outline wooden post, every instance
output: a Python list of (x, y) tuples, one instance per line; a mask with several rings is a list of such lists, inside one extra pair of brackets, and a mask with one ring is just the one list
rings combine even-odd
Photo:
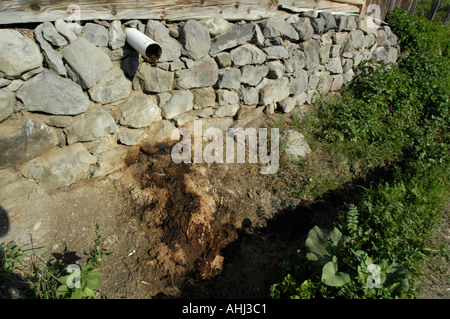
[(420, 0), (415, 0), (411, 9), (410, 14), (413, 15), (414, 15), (415, 11), (417, 7), (417, 5), (419, 1)]
[(438, 8), (441, 1), (442, 0), (433, 0), (432, 6), (430, 11), (427, 16), (428, 20), (432, 21), (434, 18)]
[(396, 0), (391, 0), (390, 3), (389, 7), (388, 12), (394, 9), (396, 4)]

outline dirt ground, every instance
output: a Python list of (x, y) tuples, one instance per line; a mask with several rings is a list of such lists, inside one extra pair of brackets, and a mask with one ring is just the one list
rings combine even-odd
[[(298, 203), (290, 203), (283, 198), (284, 179), (283, 174), (263, 175), (259, 173), (259, 164), (176, 164), (172, 162), (169, 147), (151, 155), (140, 152), (127, 168), (115, 172), (105, 177), (82, 181), (64, 189), (60, 189), (31, 200), (26, 197), (7, 200), (2, 203), (2, 226), (7, 225), (0, 238), (1, 242), (15, 241), (22, 250), (46, 251), (67, 263), (81, 263), (91, 249), (95, 249), (95, 240), (99, 230), (105, 241), (105, 249), (113, 255), (102, 261), (101, 271), (106, 274), (102, 279), (101, 297), (111, 298), (138, 298), (179, 297), (183, 293), (181, 288), (188, 279), (203, 281), (213, 278), (222, 272), (225, 258), (221, 253), (223, 249), (254, 231), (267, 226), (267, 222), (286, 207), (296, 207)], [(275, 254), (282, 258), (285, 252), (275, 248)], [(269, 123), (254, 123), (255, 127), (268, 127)], [(274, 122), (279, 115), (265, 119)]]
[[(8, 223), (8, 231), (1, 233), (0, 242), (14, 241), (23, 249), (40, 249), (68, 263), (81, 263), (88, 251), (94, 248), (98, 228), (105, 241), (105, 248), (113, 256), (103, 259), (100, 270), (106, 275), (100, 279), (103, 287), (98, 297), (111, 299), (174, 298), (267, 298), (270, 285), (280, 280), (280, 267), (285, 259), (296, 254), (297, 249), (303, 244), (309, 229), (314, 225), (325, 227), (333, 222), (334, 210), (329, 207), (311, 207), (304, 201), (290, 197), (287, 193), (290, 172), (283, 169), (272, 175), (259, 174), (259, 164), (176, 164), (171, 161), (169, 150), (164, 150), (152, 155), (138, 153), (128, 167), (104, 177), (79, 182), (67, 188), (58, 190), (33, 200), (22, 198), (4, 201), (1, 208), (3, 215), (2, 223)], [(431, 279), (426, 297), (449, 298), (447, 269), (438, 280), (445, 281), (438, 289)], [(268, 127), (280, 118), (278, 113), (253, 123), (254, 127)], [(448, 237), (448, 228), (440, 235)]]

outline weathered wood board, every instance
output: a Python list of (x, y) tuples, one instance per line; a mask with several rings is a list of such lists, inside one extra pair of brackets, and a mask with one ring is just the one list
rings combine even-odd
[[(387, 1), (388, 0), (366, 0), (366, 9), (370, 9), (368, 13), (365, 9), (363, 12), (364, 14), (373, 15), (378, 14), (381, 20), (385, 20), (387, 14), (389, 10), (391, 4), (391, 0)], [(412, 15), (417, 5), (419, 0), (396, 0), (394, 6), (395, 8), (399, 7), (407, 11)], [(378, 8), (374, 8), (374, 5), (378, 6)]]
[(327, 11), (337, 12), (356, 13), (360, 13), (364, 6), (366, 0), (336, 0), (332, 1), (312, 0), (280, 0), (279, 3), (285, 5), (301, 8), (308, 9), (313, 9)]
[(201, 19), (219, 16), (229, 20), (239, 20), (243, 19), (254, 20), (275, 16), (283, 16), (284, 12), (278, 10), (279, 4), (286, 4), (307, 9), (328, 10), (338, 12), (359, 12), (360, 8), (357, 4), (365, 0), (338, 0), (334, 1), (316, 0), (291, 1), (287, 0), (245, 0), (233, 1), (227, 0), (223, 1), (207, 0), (165, 0), (161, 1), (139, 0), (88, 0), (73, 1), (59, 0), (7, 0), (0, 2), (0, 24), (32, 23), (36, 22), (53, 21), (59, 18), (69, 21), (93, 20), (97, 19), (109, 20), (151, 19), (178, 20)]

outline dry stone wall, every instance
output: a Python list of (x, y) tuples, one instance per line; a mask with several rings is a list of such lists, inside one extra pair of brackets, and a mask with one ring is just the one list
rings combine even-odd
[[(68, 186), (81, 179), (106, 175), (125, 166), (131, 152), (138, 150), (150, 151), (158, 144), (170, 138), (173, 129), (177, 127), (193, 128), (193, 120), (202, 120), (203, 128), (216, 127), (224, 130), (231, 127), (242, 127), (264, 113), (289, 112), (305, 103), (312, 103), (318, 92), (336, 91), (354, 78), (356, 66), (364, 60), (373, 59), (387, 63), (395, 62), (398, 55), (397, 39), (387, 26), (370, 27), (367, 17), (310, 11), (292, 15), (285, 20), (271, 19), (233, 23), (217, 18), (201, 21), (192, 20), (178, 23), (152, 20), (138, 21), (89, 22), (81, 25), (60, 20), (42, 23), (33, 30), (0, 29), (0, 200), (22, 196), (33, 198), (58, 188)], [(162, 55), (156, 66), (148, 62), (126, 44), (125, 27), (137, 28), (162, 46)]]

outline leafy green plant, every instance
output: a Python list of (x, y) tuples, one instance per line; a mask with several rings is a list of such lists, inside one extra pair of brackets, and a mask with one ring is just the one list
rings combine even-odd
[(72, 274), (71, 274), (58, 278), (58, 281), (62, 284), (57, 288), (56, 293), (59, 298), (66, 299), (78, 299), (91, 298), (95, 297), (96, 292), (102, 288), (101, 284), (99, 282), (100, 277), (104, 276), (104, 274), (95, 269), (93, 263), (86, 262), (77, 274), (77, 268), (68, 268), (76, 271)]
[(1, 260), (0, 260), (2, 268), (2, 274), (14, 272), (15, 268), (15, 265), (20, 264), (24, 261), (23, 251), (19, 248), (15, 242), (11, 242), (9, 243), (0, 245), (0, 254)]
[(96, 225), (95, 234), (96, 232), (95, 247), (87, 253), (87, 259), (81, 269), (76, 265), (71, 265), (67, 268), (68, 272), (72, 272), (71, 274), (58, 278), (58, 281), (61, 285), (57, 288), (56, 293), (57, 296), (62, 299), (87, 299), (94, 298), (96, 294), (102, 287), (98, 279), (106, 274), (97, 271), (105, 257), (110, 257), (112, 254), (105, 249), (104, 244), (104, 239), (102, 231), (98, 225)]
[[(313, 267), (304, 272), (309, 276), (299, 285), (293, 274), (288, 273), (280, 283), (272, 285), (270, 292), (272, 298), (343, 298), (406, 298), (411, 297), (409, 281), (411, 274), (408, 268), (397, 263), (382, 259), (377, 262), (362, 250), (353, 251), (345, 245), (348, 240), (335, 226), (331, 231), (315, 227), (311, 229), (304, 245), (308, 250), (305, 256)], [(300, 273), (300, 277), (305, 275)]]
[(18, 272), (17, 268), (24, 260), (23, 252), (14, 241), (9, 243), (5, 243), (0, 245), (0, 296), (6, 295), (9, 287), (14, 277), (16, 272)]
[[(67, 268), (52, 256), (49, 256), (48, 252), (43, 256), (36, 254), (36, 250), (32, 248), (31, 250), (25, 253), (19, 248), (15, 242), (0, 245), (0, 296), (20, 298), (52, 299), (63, 298), (77, 299), (86, 298), (93, 298), (101, 288), (99, 280), (104, 274), (98, 271), (98, 268), (105, 257), (112, 256), (104, 247), (104, 238), (101, 233), (101, 230), (97, 226), (96, 233), (95, 247), (86, 254), (87, 257), (82, 269), (78, 273), (74, 273), (60, 277)], [(73, 269), (73, 265), (69, 265), (69, 269)], [(25, 254), (29, 256), (25, 260)], [(72, 286), (72, 282), (77, 284)]]

